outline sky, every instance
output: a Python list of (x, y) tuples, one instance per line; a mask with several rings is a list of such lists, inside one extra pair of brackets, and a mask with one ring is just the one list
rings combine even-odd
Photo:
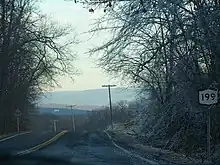
[(75, 1), (65, 0), (44, 0), (40, 5), (41, 11), (46, 14), (61, 25), (66, 24), (71, 24), (75, 30), (75, 32), (73, 32), (77, 34), (77, 40), (81, 41), (80, 44), (75, 45), (73, 49), (78, 55), (76, 61), (72, 62), (75, 64), (76, 68), (80, 70), (81, 74), (74, 77), (74, 82), (68, 77), (58, 77), (58, 83), (61, 85), (52, 90), (56, 91), (83, 90), (101, 88), (101, 84), (115, 84), (119, 85), (119, 80), (114, 80), (100, 69), (96, 67), (95, 62), (96, 64), (97, 58), (95, 57), (90, 57), (86, 52), (90, 48), (95, 45), (101, 44), (104, 40), (110, 36), (110, 34), (103, 34), (98, 36), (92, 37), (94, 38), (88, 40), (88, 38), (91, 38), (91, 35), (83, 33), (91, 29), (91, 25), (95, 19), (101, 16), (105, 12), (101, 11), (95, 11), (95, 13), (91, 13), (85, 8), (80, 4), (73, 3)]

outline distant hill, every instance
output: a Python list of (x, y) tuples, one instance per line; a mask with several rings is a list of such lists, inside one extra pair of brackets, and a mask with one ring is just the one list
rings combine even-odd
[[(108, 105), (109, 102), (108, 97), (108, 92), (107, 88), (101, 88), (103, 89), (98, 89), (79, 91), (69, 91), (53, 92), (45, 93), (45, 94), (40, 101), (40, 104), (60, 104), (67, 105), (71, 104), (82, 105), (86, 106), (87, 104), (87, 108), (80, 108), (83, 109), (90, 109), (89, 107), (95, 106), (99, 106)], [(123, 100), (131, 101), (135, 99), (136, 93), (137, 90), (135, 89), (113, 88), (111, 90), (112, 100), (113, 104), (114, 103), (118, 101)]]

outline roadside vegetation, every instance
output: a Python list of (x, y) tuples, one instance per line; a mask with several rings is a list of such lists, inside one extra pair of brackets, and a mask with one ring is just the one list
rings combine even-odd
[(27, 130), (29, 127), (29, 120), (30, 115), (35, 113), (35, 106), (40, 95), (45, 90), (56, 85), (55, 77), (67, 74), (71, 74), (71, 77), (77, 73), (75, 68), (73, 67), (72, 62), (75, 57), (70, 48), (74, 44), (75, 40), (72, 34), (73, 29), (68, 26), (59, 26), (46, 16), (42, 14), (38, 6), (40, 1), (36, 0), (1, 0), (0, 3), (0, 78), (0, 134), (6, 134), (12, 132), (16, 132), (16, 120), (15, 113), (18, 108), (22, 114), (20, 119), (21, 123), (21, 131)]
[[(190, 155), (197, 155), (206, 158), (207, 139), (207, 128), (206, 124), (208, 107), (199, 104), (198, 99), (198, 90), (209, 88), (219, 89), (220, 75), (220, 5), (219, 1), (213, 0), (151, 0), (113, 1), (109, 0), (105, 1), (85, 1), (81, 0), (88, 8), (91, 13), (95, 14), (97, 10), (102, 10), (106, 13), (99, 19), (91, 30), (91, 32), (109, 32), (113, 35), (109, 40), (90, 50), (91, 55), (96, 55), (98, 52), (101, 56), (98, 65), (108, 73), (116, 77), (121, 77), (135, 87), (140, 87), (142, 90), (140, 97), (135, 119), (138, 127), (135, 131), (138, 137), (142, 139), (144, 143), (165, 149)], [(219, 106), (218, 104), (211, 109), (211, 149), (212, 155), (218, 147), (220, 143), (220, 119)]]

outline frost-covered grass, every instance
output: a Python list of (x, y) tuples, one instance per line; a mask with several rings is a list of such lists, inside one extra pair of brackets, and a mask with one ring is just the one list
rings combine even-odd
[[(113, 131), (110, 126), (105, 130), (107, 131), (111, 134), (112, 138), (117, 142), (118, 140), (119, 144), (121, 142), (128, 144), (132, 148), (138, 153), (142, 156), (143, 156), (149, 159), (156, 159), (159, 161), (163, 161), (172, 162), (180, 164), (202, 164), (202, 160), (190, 157), (186, 157), (186, 155), (178, 153), (172, 152), (174, 151), (165, 150), (160, 148), (156, 148), (152, 146), (146, 145), (142, 143), (138, 140), (134, 134), (132, 136), (131, 130), (133, 129), (125, 127), (126, 124), (125, 123), (122, 123), (118, 124), (114, 124), (113, 127)], [(208, 161), (204, 161), (203, 164), (209, 164)]]

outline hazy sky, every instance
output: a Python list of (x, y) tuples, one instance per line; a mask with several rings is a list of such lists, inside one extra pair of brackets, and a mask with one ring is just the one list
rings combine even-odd
[(110, 77), (104, 74), (99, 68), (95, 68), (95, 57), (89, 58), (87, 54), (84, 53), (94, 44), (99, 44), (109, 35), (105, 34), (100, 36), (97, 36), (86, 42), (88, 39), (88, 34), (80, 34), (87, 31), (91, 28), (90, 24), (91, 25), (95, 18), (101, 16), (102, 12), (97, 11), (93, 14), (88, 12), (88, 9), (83, 8), (81, 4), (75, 4), (74, 1), (56, 0), (44, 0), (41, 5), (42, 11), (50, 16), (57, 21), (62, 25), (68, 23), (72, 25), (75, 29), (75, 30), (78, 35), (78, 40), (86, 41), (76, 46), (72, 49), (77, 52), (78, 56), (77, 60), (73, 62), (77, 68), (83, 73), (76, 77), (74, 83), (67, 77), (61, 77), (58, 79), (59, 83), (62, 87), (62, 88), (57, 87), (55, 90), (57, 91), (70, 90), (84, 90), (89, 89), (100, 88), (102, 84), (113, 83), (118, 83), (114, 80), (110, 81)]

